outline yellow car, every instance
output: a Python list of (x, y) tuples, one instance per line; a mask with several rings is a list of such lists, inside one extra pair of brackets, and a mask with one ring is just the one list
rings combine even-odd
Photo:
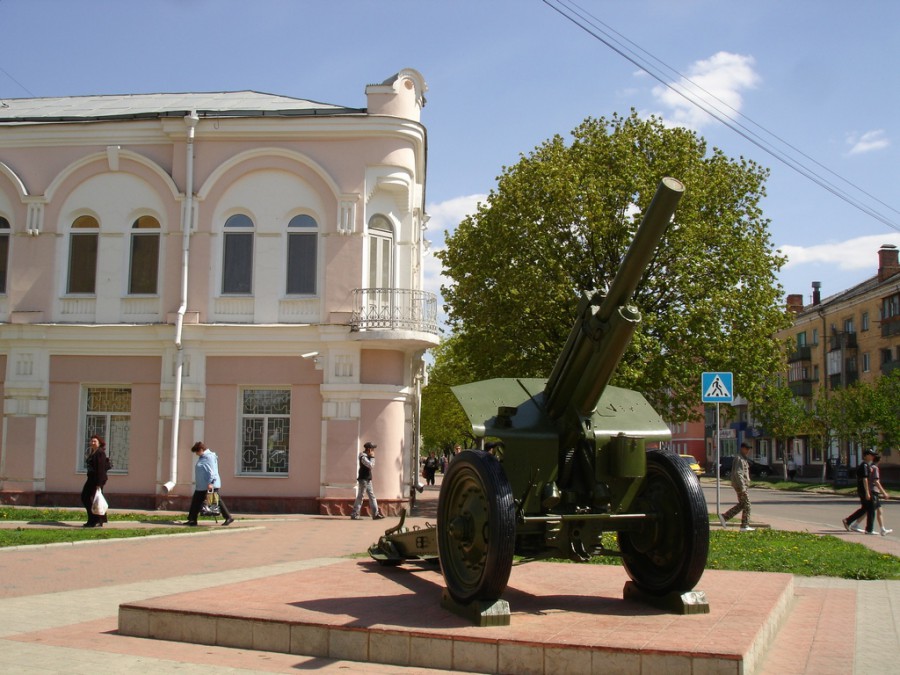
[(699, 476), (703, 474), (703, 470), (697, 461), (694, 456), (690, 455), (681, 454), (680, 457), (687, 463), (689, 467), (695, 474)]

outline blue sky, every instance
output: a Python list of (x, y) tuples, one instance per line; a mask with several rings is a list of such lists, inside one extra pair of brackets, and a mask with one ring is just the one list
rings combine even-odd
[[(443, 247), (443, 236), (492, 189), (501, 170), (554, 134), (565, 135), (585, 118), (637, 111), (662, 115), (669, 123), (689, 125), (730, 157), (749, 157), (772, 169), (763, 206), (775, 245), (789, 255), (790, 263), (779, 275), (786, 293), (802, 293), (808, 303), (813, 280), (821, 281), (823, 297), (833, 294), (876, 274), (878, 248), (887, 242), (899, 245), (900, 53), (900, 3), (890, 1), (768, 0), (738, 3), (719, 0), (335, 0), (0, 0), (0, 98), (163, 92), (253, 90), (364, 108), (364, 87), (409, 66), (423, 73), (429, 88), (422, 120), (429, 132), (427, 204), (431, 250)], [(633, 50), (644, 50), (670, 69), (670, 83), (684, 74), (726, 103), (771, 144), (889, 220), (887, 224), (846, 203), (689, 104), (553, 9), (566, 3), (619, 33)], [(439, 267), (432, 258), (427, 285), (437, 291)]]

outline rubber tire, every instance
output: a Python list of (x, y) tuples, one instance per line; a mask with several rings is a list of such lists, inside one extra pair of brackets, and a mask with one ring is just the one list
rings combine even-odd
[(657, 520), (648, 522), (638, 531), (622, 531), (618, 533), (618, 541), (626, 571), (639, 589), (650, 594), (661, 596), (674, 592), (681, 593), (693, 589), (705, 570), (709, 549), (709, 523), (707, 505), (698, 479), (684, 462), (674, 454), (655, 450), (647, 452), (647, 471), (640, 491), (632, 505), (631, 510), (655, 515)]
[(515, 507), (511, 487), (500, 463), (495, 456), (480, 450), (464, 450), (453, 459), (443, 479), (439, 497), (437, 519), (437, 540), (440, 565), (448, 592), (455, 601), (464, 605), (480, 600), (493, 601), (499, 599), (507, 585), (512, 567), (515, 544)]

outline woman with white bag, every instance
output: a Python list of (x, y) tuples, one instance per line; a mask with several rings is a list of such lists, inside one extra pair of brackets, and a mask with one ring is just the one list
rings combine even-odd
[[(107, 472), (111, 466), (105, 451), (106, 444), (101, 437), (94, 435), (90, 439), (89, 453), (85, 461), (87, 476), (81, 495), (81, 500), (86, 510), (88, 519), (82, 527), (101, 527), (108, 519), (106, 514), (105, 499), (99, 499), (103, 507), (99, 509), (94, 508), (95, 499), (107, 482)], [(96, 514), (97, 510), (101, 510), (103, 514)]]

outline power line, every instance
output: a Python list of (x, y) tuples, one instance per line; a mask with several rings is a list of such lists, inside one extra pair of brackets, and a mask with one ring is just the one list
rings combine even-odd
[(22, 84), (14, 77), (7, 71), (4, 68), (0, 67), (0, 72), (3, 72), (8, 78), (14, 82), (26, 92), (33, 98), (37, 98), (29, 89)]
[[(685, 75), (668, 65), (604, 23), (570, 0), (542, 0), (546, 5), (639, 68), (669, 89), (779, 161), (850, 205), (891, 228), (900, 231), (900, 225), (888, 216), (845, 191), (790, 154), (775, 147), (750, 128), (733, 117), (733, 113), (795, 153), (808, 160), (860, 193), (891, 211), (900, 215), (899, 211), (820, 163), (791, 144), (763, 127), (730, 106)], [(664, 70), (674, 75), (675, 83), (660, 73), (647, 59), (654, 61)], [(709, 100), (717, 102), (721, 107), (717, 106)], [(642, 57), (638, 52), (643, 53), (647, 58)], [(705, 96), (697, 95), (698, 90)]]

